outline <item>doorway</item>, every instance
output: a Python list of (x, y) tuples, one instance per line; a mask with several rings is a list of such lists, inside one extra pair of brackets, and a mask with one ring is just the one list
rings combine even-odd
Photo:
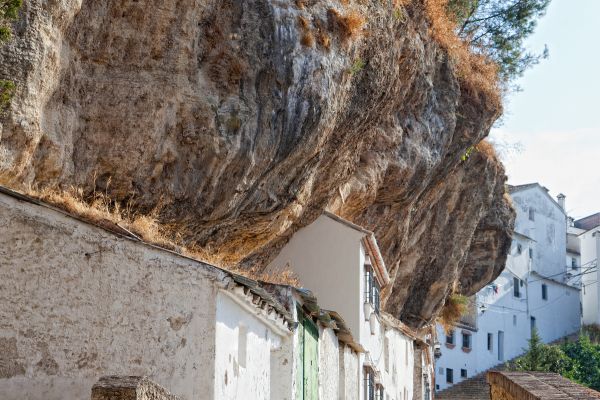
[(502, 331), (498, 331), (498, 360), (500, 361), (504, 361), (504, 332)]

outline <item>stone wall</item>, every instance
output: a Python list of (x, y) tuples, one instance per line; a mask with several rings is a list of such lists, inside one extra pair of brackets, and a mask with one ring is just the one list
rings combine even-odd
[(92, 388), (91, 400), (181, 400), (177, 397), (170, 394), (167, 390), (153, 382), (146, 377), (132, 376), (106, 376), (101, 378)]

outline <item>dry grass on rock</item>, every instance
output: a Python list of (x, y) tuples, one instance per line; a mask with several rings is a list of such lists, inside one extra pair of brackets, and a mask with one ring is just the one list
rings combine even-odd
[(425, 8), (431, 24), (431, 33), (433, 38), (447, 51), (449, 56), (456, 63), (458, 76), (464, 86), (474, 94), (484, 94), (494, 107), (501, 107), (501, 91), (498, 82), (498, 66), (484, 55), (478, 54), (471, 49), (468, 43), (459, 38), (456, 33), (456, 22), (451, 19), (447, 10), (448, 0), (425, 0)]
[(467, 312), (468, 306), (468, 298), (458, 294), (452, 294), (447, 299), (438, 317), (438, 321), (442, 326), (446, 333), (450, 332), (458, 323), (463, 315)]
[(71, 188), (67, 190), (61, 190), (54, 188), (31, 188), (26, 190), (25, 194), (49, 204), (83, 220), (113, 232), (133, 236), (144, 242), (176, 252), (187, 257), (211, 264), (237, 274), (253, 279), (270, 283), (297, 286), (299, 283), (294, 273), (289, 269), (285, 269), (277, 273), (265, 273), (257, 268), (251, 269), (242, 269), (235, 265), (223, 265), (218, 255), (211, 251), (197, 247), (188, 247), (174, 233), (177, 227), (168, 227), (160, 223), (156, 212), (149, 215), (136, 214), (128, 207), (122, 208), (103, 193), (94, 193), (90, 196), (86, 197), (81, 189)]

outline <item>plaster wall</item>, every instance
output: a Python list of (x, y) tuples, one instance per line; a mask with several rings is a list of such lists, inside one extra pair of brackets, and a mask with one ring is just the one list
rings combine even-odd
[(146, 375), (172, 393), (184, 399), (213, 399), (215, 340), (215, 298), (227, 274), (210, 266), (117, 236), (44, 207), (34, 205), (0, 194), (0, 366), (0, 391), (3, 400), (22, 399), (89, 399), (91, 386), (102, 375)]
[[(539, 335), (546, 344), (578, 331), (581, 323), (580, 291), (576, 288), (572, 287), (546, 279), (540, 279), (539, 276), (533, 275), (530, 277), (529, 290), (530, 297), (529, 306), (529, 316), (535, 318), (535, 322)], [(547, 300), (542, 299), (542, 286), (544, 283), (547, 288)]]
[(340, 344), (334, 331), (331, 329), (320, 327), (319, 348), (319, 399), (331, 399), (335, 400), (340, 398)]
[(267, 400), (273, 398), (270, 393), (272, 376), (271, 363), (272, 351), (281, 347), (281, 342), (287, 337), (281, 337), (265, 323), (234, 301), (232, 295), (220, 290), (217, 296), (216, 303), (215, 377), (214, 385), (215, 399), (226, 400), (246, 399), (261, 400)]
[(600, 324), (600, 295), (599, 291), (600, 277), (600, 268), (598, 268), (598, 256), (600, 253), (600, 234), (596, 233), (600, 228), (596, 228), (579, 235), (581, 250), (581, 272), (586, 274), (582, 276), (582, 292), (583, 324)]
[(340, 366), (343, 368), (340, 372), (340, 383), (342, 384), (340, 387), (340, 400), (358, 400), (363, 398), (363, 393), (359, 391), (359, 383), (362, 378), (362, 368), (359, 359), (359, 354), (355, 352), (348, 346), (344, 346), (340, 353)]
[(268, 265), (267, 270), (273, 272), (289, 267), (297, 276), (302, 286), (311, 290), (317, 298), (321, 307), (325, 309), (335, 310), (342, 316), (355, 339), (360, 342), (361, 338), (362, 296), (361, 287), (362, 278), (361, 273), (362, 269), (361, 248), (361, 240), (364, 234), (322, 214), (316, 221), (297, 232), (283, 248), (277, 257)]
[[(517, 214), (515, 222), (515, 231), (535, 239), (532, 269), (545, 276), (563, 273), (565, 269), (564, 261), (566, 257), (566, 215), (560, 207), (548, 194), (545, 190), (539, 186), (526, 189), (511, 194)], [(529, 209), (534, 209), (534, 222), (529, 219)]]
[(377, 367), (381, 374), (381, 378), (385, 393), (392, 399), (400, 399), (409, 400), (413, 399), (414, 393), (414, 343), (412, 340), (395, 329), (388, 329), (381, 335), (388, 339), (388, 346), (384, 346), (381, 357), (377, 359)]

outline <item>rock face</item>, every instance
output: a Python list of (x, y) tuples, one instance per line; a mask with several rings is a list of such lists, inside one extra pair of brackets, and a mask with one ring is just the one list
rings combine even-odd
[[(492, 154), (476, 150), (467, 160), (460, 160), (468, 148), (482, 140), (501, 111), (490, 98), (464, 88), (446, 52), (430, 37), (427, 17), (419, 0), (394, 9), (392, 2), (368, 1), (346, 3), (332, 0), (180, 0), (176, 2), (151, 1), (32, 0), (25, 2), (13, 41), (0, 50), (0, 77), (14, 79), (18, 90), (0, 131), (0, 180), (13, 187), (32, 184), (82, 187), (86, 191), (100, 190), (145, 212), (160, 209), (160, 218), (191, 244), (201, 246), (225, 262), (251, 266), (264, 265), (295, 231), (316, 219), (325, 208), (375, 231), (394, 283), (386, 292), (385, 308), (415, 328), (431, 320), (454, 285), (469, 295), (501, 272), (510, 240), (514, 212), (504, 197), (504, 168)], [(365, 18), (364, 30), (359, 33), (360, 16)]]

